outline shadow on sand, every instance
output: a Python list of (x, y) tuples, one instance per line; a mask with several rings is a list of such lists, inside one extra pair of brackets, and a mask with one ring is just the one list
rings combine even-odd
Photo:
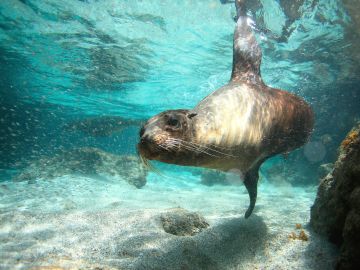
[[(226, 269), (233, 268), (240, 269), (243, 264), (250, 261), (253, 261), (255, 256), (262, 256), (264, 252), (265, 242), (267, 238), (267, 228), (261, 217), (254, 215), (248, 219), (240, 218), (228, 219), (211, 227), (195, 236), (191, 237), (174, 236), (169, 234), (161, 235), (163, 240), (159, 244), (155, 239), (160, 235), (154, 235), (154, 237), (144, 236), (139, 238), (139, 236), (129, 237), (116, 248), (123, 250), (118, 254), (123, 258), (127, 256), (135, 258), (125, 269)], [(132, 249), (137, 246), (137, 250)]]

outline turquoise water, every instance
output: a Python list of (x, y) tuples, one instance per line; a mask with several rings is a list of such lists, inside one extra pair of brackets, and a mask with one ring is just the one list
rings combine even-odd
[[(311, 104), (316, 116), (315, 128), (309, 143), (285, 157), (279, 156), (267, 161), (260, 170), (261, 178), (259, 197), (254, 220), (247, 224), (242, 218), (249, 200), (244, 188), (233, 174), (207, 177), (205, 170), (153, 163), (161, 173), (148, 172), (145, 185), (140, 190), (126, 182), (135, 174), (110, 174), (111, 164), (100, 173), (91, 171), (95, 163), (84, 163), (86, 174), (71, 163), (74, 173), (64, 172), (54, 156), (63, 155), (76, 148), (91, 147), (119, 156), (136, 154), (139, 126), (130, 121), (141, 121), (167, 109), (191, 108), (207, 95), (226, 83), (231, 74), (234, 4), (217, 0), (181, 1), (159, 0), (150, 1), (110, 0), (99, 1), (51, 0), (2, 0), (0, 4), (0, 130), (0, 269), (29, 269), (42, 266), (54, 266), (70, 269), (102, 267), (106, 269), (179, 269), (186, 264), (189, 269), (278, 269), (329, 269), (333, 264), (334, 248), (315, 236), (306, 225), (321, 172), (320, 165), (335, 162), (338, 145), (360, 116), (359, 71), (359, 21), (356, 17), (358, 4), (340, 0), (260, 1), (248, 1), (248, 8), (256, 35), (263, 52), (261, 71), (265, 84), (298, 94)], [(159, 213), (174, 206), (201, 212), (210, 222), (210, 229), (192, 240), (175, 238), (161, 231), (157, 222)], [(126, 121), (120, 130), (101, 126), (97, 129), (111, 131), (98, 137), (80, 128), (66, 128), (73, 123), (105, 116), (120, 117)], [(310, 237), (310, 242), (289, 242), (287, 235), (294, 231), (294, 223), (302, 223)], [(200, 262), (181, 252), (188, 246), (191, 254), (198, 254)], [(251, 241), (251, 254), (243, 246)], [(40, 159), (53, 161), (49, 163), (35, 163)], [(27, 177), (18, 178), (23, 172), (31, 172)], [(320, 247), (322, 256), (312, 252)], [(130, 167), (120, 163), (120, 171)], [(48, 173), (50, 167), (56, 168), (57, 172)], [(183, 262), (172, 258), (183, 256)], [(128, 246), (126, 256), (121, 253)], [(232, 237), (239, 242), (230, 242)]]

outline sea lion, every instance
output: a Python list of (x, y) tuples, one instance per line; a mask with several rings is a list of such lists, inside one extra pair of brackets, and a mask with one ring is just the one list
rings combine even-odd
[(257, 195), (258, 170), (262, 163), (271, 156), (282, 153), (286, 153), (303, 145), (307, 140), (313, 129), (313, 112), (309, 105), (301, 98), (288, 92), (265, 85), (260, 74), (261, 51), (250, 26), (250, 21), (246, 14), (243, 1), (236, 0), (237, 15), (233, 46), (233, 64), (231, 78), (228, 84), (220, 88), (199, 102), (193, 109), (169, 110), (161, 113), (149, 119), (141, 129), (138, 150), (141, 157), (145, 159), (154, 160), (181, 165), (205, 167), (225, 171), (236, 169), (242, 172), (244, 183), (250, 198), (250, 204), (245, 214), (245, 219), (250, 216), (254, 208)]

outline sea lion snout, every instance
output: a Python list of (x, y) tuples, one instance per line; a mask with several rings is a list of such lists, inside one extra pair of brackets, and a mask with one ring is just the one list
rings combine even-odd
[(145, 133), (140, 137), (140, 144), (142, 145), (146, 145), (148, 146), (154, 144), (160, 145), (165, 143), (168, 137), (166, 134), (160, 133), (150, 134), (152, 133), (147, 133), (143, 132)]
[(150, 159), (156, 154), (159, 150), (157, 146), (160, 142), (159, 139), (156, 139), (157, 137), (156, 133), (153, 132), (151, 128), (146, 128), (146, 124), (140, 131), (140, 140), (138, 144), (138, 149), (140, 154), (144, 157)]
[(164, 129), (161, 115), (156, 115), (147, 121), (141, 129), (139, 133), (140, 139), (138, 146), (139, 153), (144, 157), (148, 159), (153, 159), (160, 154), (160, 152), (164, 150), (166, 142), (169, 137), (168, 132)]
[(168, 154), (173, 151), (179, 151), (180, 149), (184, 150), (186, 148), (180, 146), (185, 142), (189, 136), (189, 132), (188, 131), (192, 121), (191, 119), (197, 114), (193, 113), (189, 114), (189, 110), (180, 109), (178, 110), (169, 110), (154, 116), (147, 121), (141, 129), (139, 133), (140, 140), (138, 146), (139, 153), (145, 158), (150, 159), (160, 158), (165, 161), (168, 157)]

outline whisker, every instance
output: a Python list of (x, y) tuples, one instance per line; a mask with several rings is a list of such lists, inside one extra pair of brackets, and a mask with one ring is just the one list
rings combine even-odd
[(145, 159), (142, 155), (138, 155), (140, 156), (141, 163), (143, 164), (146, 169), (151, 170), (151, 168), (149, 166), (147, 159)]
[(170, 149), (168, 149), (170, 148), (163, 145), (164, 144), (159, 144), (158, 147), (164, 150), (169, 152)]
[[(197, 145), (201, 147), (203, 147), (210, 150), (211, 151), (221, 154), (225, 156), (233, 157), (237, 157), (237, 156), (226, 153), (215, 149), (207, 146), (198, 144), (191, 142), (192, 143), (195, 145)], [(216, 145), (215, 147), (217, 147)]]
[[(193, 142), (189, 142), (179, 139), (172, 139), (175, 140), (184, 144), (190, 145), (199, 148), (203, 148), (209, 151), (211, 151), (220, 154), (224, 156), (234, 157), (238, 157), (237, 156), (229, 154), (223, 152), (210, 147)], [(209, 153), (208, 152), (204, 150), (200, 152), (207, 153)]]
[[(200, 149), (202, 148), (198, 146), (189, 142), (184, 141), (179, 139), (172, 139), (175, 141), (182, 147), (188, 150), (199, 153), (203, 153), (213, 157), (222, 157), (217, 155), (216, 155), (205, 150), (206, 149)], [(213, 150), (211, 149), (209, 148), (209, 150)]]
[(198, 148), (191, 145), (184, 144), (184, 141), (174, 140), (175, 139), (170, 139), (165, 142), (170, 143), (173, 145), (171, 146), (184, 147), (184, 149), (186, 145), (187, 148), (185, 149), (191, 150), (195, 152), (199, 152), (199, 149)]
[(161, 176), (165, 176), (161, 171), (152, 165), (150, 161), (147, 158), (143, 157), (140, 153), (139, 157), (140, 156), (141, 161), (146, 168), (147, 169), (150, 171), (155, 173)]

